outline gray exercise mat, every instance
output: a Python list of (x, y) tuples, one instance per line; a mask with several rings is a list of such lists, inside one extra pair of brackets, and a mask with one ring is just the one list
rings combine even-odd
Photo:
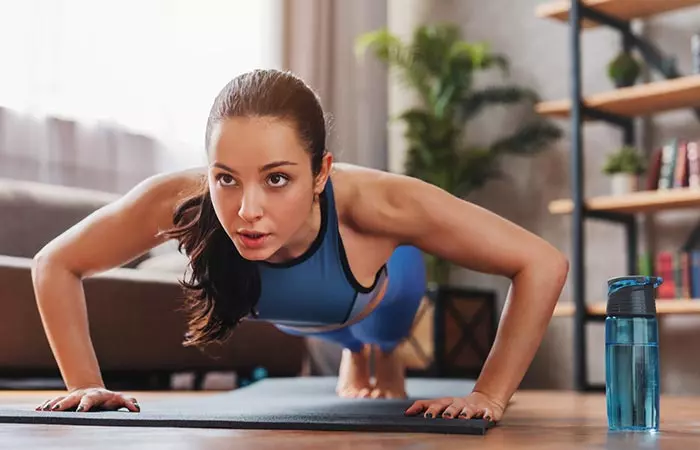
[(295, 378), (268, 378), (242, 388), (227, 392), (185, 398), (142, 401), (140, 414), (126, 411), (59, 412), (10, 409), (0, 409), (0, 423), (63, 424), (80, 425), (253, 429), (402, 432), (460, 434), (472, 434), (483, 435), (494, 423), (481, 419), (428, 419), (421, 416), (405, 416), (404, 411), (414, 400), (464, 395), (470, 392), (474, 383), (468, 380), (428, 379), (415, 378), (407, 380), (408, 399), (346, 399), (337, 397), (335, 390), (336, 377), (299, 377)]

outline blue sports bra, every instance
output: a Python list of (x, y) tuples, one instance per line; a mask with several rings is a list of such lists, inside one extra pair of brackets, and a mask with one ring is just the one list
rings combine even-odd
[(386, 264), (378, 271), (372, 286), (364, 287), (356, 280), (349, 267), (339, 228), (332, 182), (329, 178), (323, 191), (319, 197), (321, 212), (321, 224), (319, 233), (307, 251), (295, 259), (281, 263), (273, 263), (265, 261), (257, 262), (261, 283), (261, 292), (256, 308), (258, 314), (257, 319), (271, 322), (284, 326), (318, 326), (344, 323), (356, 317), (378, 294), (387, 275)]

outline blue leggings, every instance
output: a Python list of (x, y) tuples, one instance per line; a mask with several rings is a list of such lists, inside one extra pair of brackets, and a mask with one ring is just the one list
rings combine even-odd
[(354, 352), (360, 351), (365, 344), (371, 344), (378, 345), (383, 352), (391, 352), (409, 333), (416, 313), (426, 290), (426, 272), (422, 252), (413, 246), (400, 246), (392, 254), (387, 263), (388, 275), (388, 285), (383, 298), (378, 306), (366, 317), (360, 321), (350, 326), (327, 332), (310, 332), (278, 326), (280, 330), (286, 333), (299, 336), (308, 336), (334, 342)]

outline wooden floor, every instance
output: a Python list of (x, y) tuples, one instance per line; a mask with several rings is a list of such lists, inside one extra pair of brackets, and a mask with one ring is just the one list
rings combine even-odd
[[(272, 431), (145, 428), (47, 425), (12, 425), (0, 424), (0, 448), (74, 449), (78, 448), (131, 449), (137, 448), (160, 449), (270, 449), (291, 448), (316, 449), (416, 449), (451, 448), (560, 450), (575, 449), (683, 449), (696, 448), (700, 442), (700, 397), (663, 397), (661, 401), (662, 431), (657, 434), (611, 434), (607, 432), (604, 396), (597, 394), (578, 394), (570, 392), (546, 392), (524, 391), (517, 394), (503, 421), (484, 436), (422, 434)], [(17, 406), (33, 408), (47, 398), (50, 392), (0, 392), (0, 407)], [(141, 405), (147, 405), (148, 400), (160, 395), (208, 395), (204, 393), (146, 393), (138, 394)]]

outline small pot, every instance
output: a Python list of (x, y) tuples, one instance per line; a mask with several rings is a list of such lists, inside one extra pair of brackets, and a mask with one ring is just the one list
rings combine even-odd
[(636, 84), (637, 78), (637, 77), (631, 78), (633, 77), (628, 77), (626, 78), (615, 78), (613, 81), (616, 88), (621, 88), (630, 87)]
[(611, 189), (613, 195), (623, 195), (638, 191), (638, 176), (634, 174), (624, 173), (616, 173), (611, 176)]

